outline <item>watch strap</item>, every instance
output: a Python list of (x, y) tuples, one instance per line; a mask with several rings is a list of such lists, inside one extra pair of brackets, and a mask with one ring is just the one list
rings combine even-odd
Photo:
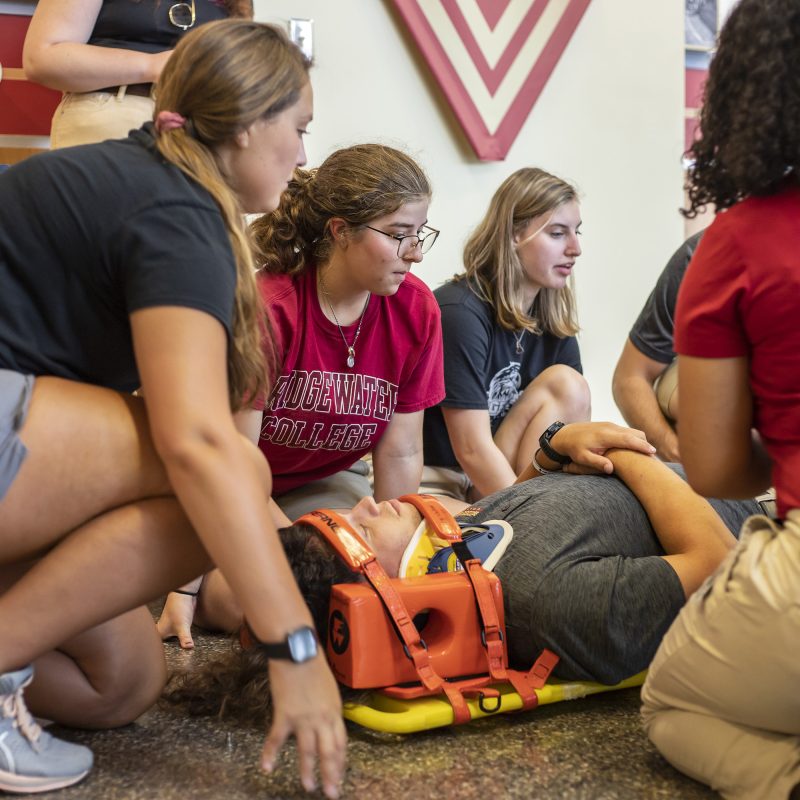
[(550, 425), (541, 435), (539, 439), (539, 445), (542, 452), (551, 460), (563, 466), (570, 464), (572, 460), (569, 456), (560, 453), (551, 446), (550, 441), (556, 433), (564, 427), (564, 422), (558, 421)]
[(257, 638), (251, 627), (245, 620), (240, 630), (240, 643), (244, 649), (251, 649), (257, 647), (270, 659), (287, 660), (296, 663), (302, 663), (314, 657), (319, 649), (318, 640), (315, 630), (309, 626), (303, 626), (291, 632), (281, 642), (264, 642)]

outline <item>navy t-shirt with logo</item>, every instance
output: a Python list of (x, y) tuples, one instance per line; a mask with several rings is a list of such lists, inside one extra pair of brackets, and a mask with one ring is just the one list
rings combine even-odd
[(527, 385), (545, 369), (555, 364), (564, 364), (582, 372), (578, 343), (575, 337), (560, 338), (549, 333), (538, 335), (525, 332), (519, 340), (524, 352), (517, 354), (517, 341), (521, 333), (507, 330), (497, 324), (492, 306), (478, 297), (463, 280), (447, 282), (434, 292), (441, 311), (443, 339), (446, 398), (437, 406), (426, 410), (424, 424), (425, 459), (426, 465), (456, 468), (460, 467), (451, 446), (441, 408), (488, 409), (493, 435)]

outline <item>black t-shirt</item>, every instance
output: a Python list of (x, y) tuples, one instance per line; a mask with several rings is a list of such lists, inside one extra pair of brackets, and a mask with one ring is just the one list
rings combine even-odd
[(149, 123), (128, 138), (58, 150), (32, 157), (0, 173), (0, 367), (36, 375), (52, 375), (130, 392), (139, 385), (129, 322), (130, 312), (152, 306), (183, 306), (204, 311), (218, 319), (230, 335), (236, 279), (234, 258), (219, 209), (206, 190), (164, 160), (156, 150)]
[(555, 364), (567, 364), (581, 373), (582, 369), (577, 339), (573, 337), (560, 338), (548, 333), (536, 336), (526, 332), (520, 340), (524, 352), (517, 354), (517, 334), (498, 326), (491, 305), (479, 299), (464, 280), (447, 282), (434, 292), (442, 314), (445, 380), (446, 397), (440, 405), (426, 410), (424, 422), (424, 463), (433, 466), (459, 468), (449, 440), (441, 408), (488, 409), (493, 434), (499, 426), (512, 406), (531, 381), (545, 369)]
[(229, 14), (222, 0), (195, 0), (195, 25), (185, 31), (169, 22), (169, 10), (175, 3), (171, 0), (104, 0), (88, 43), (93, 45), (155, 53), (174, 48), (181, 36), (203, 23), (227, 18)]
[(672, 256), (662, 272), (654, 288), (630, 332), (629, 337), (633, 345), (646, 356), (660, 363), (669, 364), (676, 357), (673, 349), (674, 317), (678, 293), (684, 274), (704, 231), (700, 231), (685, 241)]

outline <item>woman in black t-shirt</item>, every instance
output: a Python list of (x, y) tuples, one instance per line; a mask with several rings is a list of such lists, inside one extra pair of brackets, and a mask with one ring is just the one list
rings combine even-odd
[[(177, 45), (160, 78), (154, 120), (128, 138), (40, 154), (7, 169), (0, 179), (0, 483), (7, 485), (0, 506), (0, 790), (46, 791), (79, 781), (91, 768), (91, 752), (41, 732), (27, 713), (22, 693), (37, 669), (36, 681), (25, 694), (33, 713), (67, 725), (102, 728), (131, 722), (156, 700), (165, 682), (164, 651), (146, 604), (218, 564), (258, 637), (268, 643), (276, 714), (260, 760), (269, 771), (287, 735), (297, 735), (303, 785), (312, 789), (316, 757), (327, 794), (336, 797), (344, 763), (345, 737), (337, 688), (310, 628), (311, 618), (286, 563), (269, 506), (271, 478), (267, 461), (235, 428), (233, 414), (269, 389), (260, 339), (269, 328), (262, 315), (244, 214), (273, 211), (297, 166), (306, 163), (302, 137), (313, 113), (307, 60), (279, 29), (249, 21), (225, 19), (192, 31)], [(130, 394), (141, 385), (144, 398)]]

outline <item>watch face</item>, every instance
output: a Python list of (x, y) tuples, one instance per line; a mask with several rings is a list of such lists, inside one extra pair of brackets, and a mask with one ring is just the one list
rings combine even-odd
[(564, 425), (563, 423), (559, 422), (555, 422), (547, 428), (547, 429), (544, 433), (544, 437), (549, 441)]
[(296, 663), (302, 663), (311, 659), (317, 654), (318, 649), (316, 636), (312, 628), (308, 627), (304, 627), (297, 630), (288, 635), (287, 642), (292, 660)]

